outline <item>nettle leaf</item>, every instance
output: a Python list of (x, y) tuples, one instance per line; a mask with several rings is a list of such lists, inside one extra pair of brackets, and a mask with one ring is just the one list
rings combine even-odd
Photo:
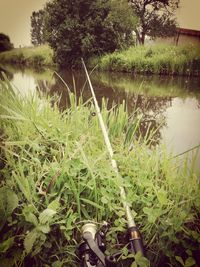
[(10, 216), (15, 208), (18, 206), (18, 202), (19, 202), (17, 195), (10, 189), (6, 187), (1, 187), (0, 190), (0, 220), (6, 220), (8, 216)]
[(0, 246), (0, 252), (5, 252), (13, 245), (14, 241), (14, 237), (10, 237), (12, 238), (9, 238), (1, 243)]
[(30, 206), (30, 208), (29, 210), (29, 205), (27, 208), (26, 206), (23, 210), (23, 214), (25, 218), (26, 221), (31, 223), (36, 226), (38, 225), (38, 220), (34, 213), (32, 211)]
[(50, 232), (50, 228), (49, 225), (38, 225), (37, 228), (37, 230), (41, 231), (42, 233), (46, 234)]
[(48, 206), (48, 207), (46, 208), (51, 209), (55, 211), (57, 211), (60, 207), (60, 201), (59, 203), (60, 199), (61, 198), (57, 198), (51, 202)]
[(38, 231), (35, 229), (32, 230), (32, 231), (27, 234), (24, 241), (24, 245), (25, 249), (28, 254), (32, 251), (33, 246), (36, 240), (40, 235)]
[(56, 213), (57, 212), (51, 209), (48, 208), (44, 210), (39, 216), (39, 220), (41, 224), (43, 224), (50, 223), (51, 221), (51, 220)]

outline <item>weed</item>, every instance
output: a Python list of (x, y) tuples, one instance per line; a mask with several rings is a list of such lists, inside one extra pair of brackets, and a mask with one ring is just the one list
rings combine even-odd
[(75, 96), (69, 92), (70, 105), (68, 109), (61, 112), (58, 108), (59, 99), (52, 99), (46, 95), (39, 94), (23, 96), (15, 92), (8, 81), (2, 81), (0, 85), (0, 114), (3, 140), (1, 146), (3, 160), (0, 201), (1, 224), (0, 235), (0, 258), (2, 266), (77, 266), (76, 248), (80, 240), (80, 231), (81, 221), (90, 220), (97, 222), (108, 221), (111, 225), (107, 237), (108, 250), (115, 251), (117, 241), (122, 249), (126, 245), (125, 241), (119, 241), (118, 237), (124, 233), (126, 225), (125, 216), (118, 190), (119, 186), (123, 185), (127, 193), (127, 200), (138, 214), (133, 214), (137, 223), (140, 227), (149, 258), (152, 266), (163, 266), (164, 262), (176, 266), (180, 266), (180, 262), (185, 264), (189, 262), (195, 265), (197, 260), (197, 252), (199, 248), (199, 211), (200, 205), (199, 192), (199, 180), (195, 173), (179, 166), (179, 161), (174, 162), (164, 149), (156, 147), (150, 150), (146, 139), (153, 136), (135, 139), (136, 133), (140, 123), (140, 117), (136, 113), (130, 118), (127, 114), (126, 108), (124, 104), (108, 111), (106, 101), (102, 105), (102, 115), (108, 126), (111, 141), (123, 180), (116, 179), (115, 174), (111, 167), (96, 116), (90, 116), (94, 109), (92, 101), (84, 104), (82, 98), (78, 102)]

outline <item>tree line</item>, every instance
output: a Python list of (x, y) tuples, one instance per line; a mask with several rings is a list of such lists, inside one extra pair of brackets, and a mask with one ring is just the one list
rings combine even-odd
[(14, 46), (13, 45), (10, 40), (9, 36), (3, 33), (0, 33), (0, 52), (8, 51), (9, 50), (13, 49)]
[(170, 36), (175, 34), (177, 24), (174, 16), (175, 12), (179, 5), (179, 0), (72, 0), (53, 0), (48, 2), (42, 10), (34, 11), (31, 16), (31, 39), (33, 45), (39, 45), (47, 42), (54, 51), (55, 61), (60, 65), (68, 66), (73, 64), (81, 57), (88, 58), (92, 56), (115, 51), (120, 49), (124, 49), (135, 43), (144, 44), (146, 35), (153, 39), (157, 37)]

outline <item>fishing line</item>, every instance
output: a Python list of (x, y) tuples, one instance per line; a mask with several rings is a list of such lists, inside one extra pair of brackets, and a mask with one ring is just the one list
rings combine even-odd
[(197, 145), (187, 150), (176, 155), (169, 159), (173, 159), (180, 156), (192, 151), (196, 149), (200, 148), (200, 144)]

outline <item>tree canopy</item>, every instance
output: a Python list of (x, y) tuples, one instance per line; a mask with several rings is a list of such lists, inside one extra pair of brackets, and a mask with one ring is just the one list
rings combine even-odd
[(132, 32), (136, 24), (136, 17), (134, 16), (131, 8), (126, 0), (72, 0), (54, 0), (46, 4), (45, 11), (46, 12), (45, 19), (45, 28), (47, 41), (54, 50), (55, 57), (59, 65), (64, 65), (73, 64), (75, 60), (81, 57), (87, 58), (93, 55), (101, 54), (105, 52), (112, 52), (116, 50), (129, 45), (133, 40)]
[(9, 36), (3, 33), (0, 33), (0, 52), (2, 52), (13, 49), (13, 45), (10, 41), (10, 40)]
[(176, 21), (174, 17), (174, 11), (178, 8), (180, 0), (129, 0), (130, 3), (136, 15), (138, 16), (139, 20), (138, 26), (135, 31), (137, 36), (137, 38), (140, 44), (144, 44), (146, 34), (152, 38), (167, 36), (171, 36), (175, 33), (176, 29)]
[(45, 42), (45, 38), (44, 29), (45, 28), (44, 19), (45, 12), (44, 10), (40, 10), (37, 12), (34, 11), (31, 16), (31, 41), (33, 45), (40, 45), (44, 43)]

